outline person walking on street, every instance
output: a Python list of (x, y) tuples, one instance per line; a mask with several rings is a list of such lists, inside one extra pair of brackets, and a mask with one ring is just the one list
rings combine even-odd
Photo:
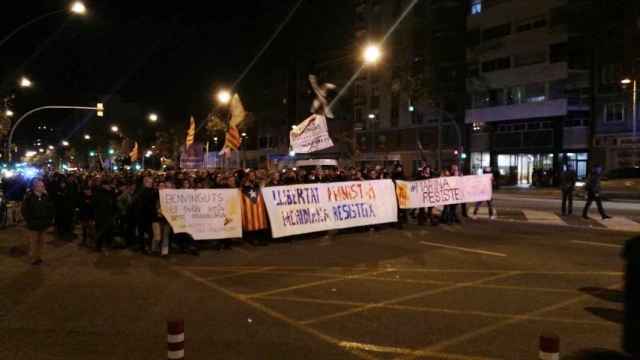
[(601, 178), (602, 168), (599, 166), (594, 166), (591, 173), (587, 179), (585, 187), (587, 194), (587, 199), (582, 215), (584, 219), (589, 219), (588, 214), (591, 204), (595, 201), (599, 212), (603, 220), (612, 218), (605, 213), (600, 196), (601, 188)]
[[(428, 220), (432, 226), (436, 226), (438, 223), (434, 218), (433, 211), (433, 207), (428, 207), (425, 215), (425, 209), (423, 208), (418, 209), (418, 216), (417, 214), (418, 225), (425, 225)], [(430, 166), (426, 165), (419, 171), (416, 177), (416, 180), (426, 180), (431, 179), (435, 177)]]
[(560, 177), (560, 181), (562, 196), (562, 216), (572, 215), (573, 211), (573, 194), (575, 190), (576, 178), (577, 178), (576, 173), (573, 169), (571, 165), (567, 165)]
[[(486, 201), (487, 207), (488, 205), (489, 218), (490, 220), (494, 220), (497, 218), (494, 212), (495, 212), (494, 204), (493, 203), (493, 199), (491, 199)], [(487, 176), (491, 176), (491, 184), (493, 189), (495, 189), (495, 178), (492, 171), (490, 167), (487, 167), (482, 170), (483, 174)], [(476, 202), (473, 213), (473, 217), (476, 218), (479, 210), (483, 202)]]
[(44, 183), (41, 179), (34, 179), (32, 186), (32, 191), (27, 194), (22, 204), (22, 215), (26, 222), (28, 231), (30, 229), (31, 255), (32, 265), (40, 265), (42, 262), (42, 250), (44, 243), (44, 235), (46, 230), (52, 226), (55, 215), (54, 207), (47, 194)]
[(93, 194), (92, 205), (95, 216), (96, 240), (96, 251), (101, 252), (104, 245), (110, 246), (112, 242), (115, 218), (117, 209), (116, 206), (116, 196), (109, 179), (96, 179), (96, 187)]

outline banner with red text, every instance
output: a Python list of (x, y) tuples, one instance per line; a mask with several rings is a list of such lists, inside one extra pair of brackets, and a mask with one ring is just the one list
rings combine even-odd
[(400, 181), (396, 181), (396, 191), (400, 208), (405, 209), (423, 208), (462, 203), (470, 203), (489, 200), (492, 198), (492, 175), (476, 175), (478, 176), (444, 177), (410, 182)]
[(305, 184), (263, 188), (262, 192), (270, 221), (273, 238), (315, 232), (386, 223), (397, 221), (397, 204), (394, 192), (394, 183), (390, 180), (375, 180), (369, 181)]

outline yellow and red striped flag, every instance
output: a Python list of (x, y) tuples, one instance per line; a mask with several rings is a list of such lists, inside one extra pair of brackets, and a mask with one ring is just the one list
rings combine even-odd
[(135, 144), (132, 150), (129, 154), (130, 159), (133, 163), (134, 162), (139, 160), (139, 147), (137, 142), (135, 142)]
[(227, 132), (226, 131), (225, 142), (221, 154), (229, 155), (233, 151), (237, 151), (240, 147), (242, 140), (237, 126), (245, 120), (247, 113), (240, 99), (238, 94), (234, 94), (229, 105), (229, 111), (231, 115)]
[(242, 189), (242, 223), (243, 231), (250, 232), (264, 230), (269, 228), (269, 224), (265, 204), (259, 187), (243, 186)]
[(193, 116), (191, 116), (190, 121), (190, 126), (188, 130), (186, 140), (186, 144), (185, 148), (188, 149), (195, 141), (196, 126), (195, 123)]

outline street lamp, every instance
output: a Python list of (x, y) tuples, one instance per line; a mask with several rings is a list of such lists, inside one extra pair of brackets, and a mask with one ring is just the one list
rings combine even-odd
[(64, 147), (68, 147), (70, 144), (68, 141), (64, 140), (61, 142), (61, 145)]
[(374, 44), (370, 44), (364, 49), (363, 54), (363, 58), (366, 64), (372, 65), (378, 62), (382, 56), (382, 52), (380, 47), (379, 46)]
[(89, 140), (91, 140), (91, 136), (89, 134), (85, 134), (84, 137), (84, 139), (88, 141)]
[(71, 4), (70, 9), (71, 12), (75, 14), (81, 15), (85, 15), (87, 10), (86, 7), (83, 2), (79, 1), (75, 1), (75, 2)]
[(48, 146), (48, 150), (54, 151), (53, 150), (56, 148), (54, 146), (50, 145)]
[(19, 82), (20, 87), (24, 88), (28, 88), (32, 87), (33, 84), (31, 80), (25, 76), (22, 76)]
[(626, 87), (631, 84), (633, 85), (632, 88), (632, 129), (633, 143), (635, 144), (636, 131), (637, 127), (637, 97), (638, 93), (637, 86), (637, 80), (635, 79), (626, 78), (621, 80), (621, 84)]
[(219, 103), (223, 105), (227, 105), (230, 101), (232, 96), (231, 95), (230, 91), (224, 89), (217, 92), (217, 99)]
[(0, 41), (0, 47), (1, 47), (20, 31), (35, 23), (40, 21), (51, 16), (63, 13), (69, 11), (73, 14), (78, 15), (85, 15), (87, 11), (86, 6), (80, 1), (75, 1), (70, 7), (52, 11), (41, 15), (32, 19), (16, 28), (3, 38)]
[(111, 127), (111, 131), (114, 133), (118, 133), (119, 131), (119, 127), (116, 125), (112, 125)]
[(6, 117), (10, 117), (14, 116), (14, 112), (12, 110), (8, 109), (5, 111), (5, 115)]
[(158, 120), (158, 115), (154, 113), (150, 113), (148, 116), (148, 120), (153, 123), (157, 122)]

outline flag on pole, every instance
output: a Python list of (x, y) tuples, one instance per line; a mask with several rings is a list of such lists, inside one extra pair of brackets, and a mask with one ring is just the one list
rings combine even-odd
[(131, 162), (135, 162), (139, 160), (139, 147), (137, 142), (136, 141), (132, 150), (129, 154), (129, 155)]
[(234, 94), (230, 102), (229, 111), (231, 115), (228, 128), (226, 133), (224, 146), (220, 154), (229, 155), (230, 153), (239, 149), (242, 141), (238, 128), (238, 125), (244, 121), (247, 115), (247, 113), (238, 95), (239, 94)]
[(333, 120), (334, 116), (330, 107), (327, 100), (328, 92), (336, 89), (336, 85), (329, 83), (325, 83), (321, 85), (318, 84), (318, 81), (315, 75), (309, 75), (309, 81), (313, 90), (316, 95), (316, 97), (313, 101), (311, 109), (311, 113), (325, 116), (325, 117)]
[(188, 130), (186, 140), (186, 144), (185, 148), (189, 148), (195, 141), (196, 126), (195, 123), (193, 116), (191, 116), (190, 121), (190, 126)]

